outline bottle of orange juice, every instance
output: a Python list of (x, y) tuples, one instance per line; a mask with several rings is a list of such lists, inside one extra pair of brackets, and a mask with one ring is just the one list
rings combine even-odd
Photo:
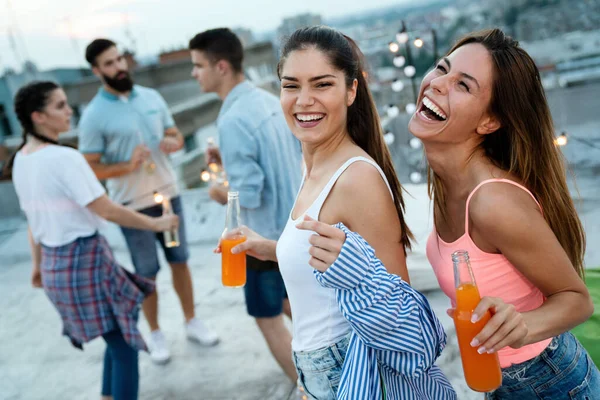
[(221, 239), (222, 261), (222, 285), (228, 287), (243, 287), (246, 282), (246, 252), (235, 254), (230, 253), (232, 248), (246, 240), (245, 236), (238, 234), (232, 234), (232, 231), (242, 226), (240, 215), (239, 192), (228, 192), (228, 202), (226, 220), (226, 226)]
[(490, 354), (486, 353), (481, 354), (477, 352), (478, 347), (472, 347), (470, 343), (481, 331), (491, 317), (489, 310), (474, 323), (470, 322), (473, 312), (481, 299), (470, 264), (468, 252), (460, 249), (452, 254), (456, 292), (456, 304), (454, 316), (454, 320), (465, 378), (468, 385), (472, 390), (479, 392), (491, 392), (500, 386), (502, 382), (502, 376), (497, 353)]

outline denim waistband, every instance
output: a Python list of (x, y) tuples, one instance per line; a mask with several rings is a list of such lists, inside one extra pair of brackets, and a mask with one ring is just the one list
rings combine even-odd
[(316, 371), (329, 369), (336, 365), (342, 365), (348, 348), (350, 337), (350, 335), (347, 335), (335, 343), (329, 346), (319, 349), (308, 351), (293, 352), (294, 364), (295, 362), (297, 368), (304, 371)]

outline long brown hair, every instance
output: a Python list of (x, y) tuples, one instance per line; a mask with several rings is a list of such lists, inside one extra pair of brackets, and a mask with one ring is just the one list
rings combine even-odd
[[(494, 79), (489, 111), (501, 122), (501, 128), (491, 134), (485, 135), (480, 145), (489, 159), (498, 167), (519, 178), (534, 195), (542, 206), (544, 218), (554, 233), (579, 275), (583, 277), (584, 271), (585, 234), (567, 186), (565, 162), (563, 155), (554, 143), (555, 133), (553, 122), (538, 70), (532, 58), (519, 46), (518, 42), (507, 36), (499, 28), (469, 34), (458, 41), (448, 54), (467, 44), (476, 43), (483, 45), (488, 51), (492, 59)], [(438, 216), (445, 217), (444, 206), (445, 200), (442, 182), (430, 168), (428, 174), (429, 195), (433, 198), (435, 211)]]
[(281, 57), (278, 67), (278, 73), (280, 77), (281, 69), (288, 55), (293, 51), (314, 47), (328, 56), (331, 64), (344, 73), (347, 86), (351, 86), (355, 78), (358, 82), (357, 93), (353, 104), (348, 108), (347, 121), (347, 129), (353, 142), (365, 151), (382, 169), (387, 179), (394, 197), (395, 206), (399, 219), (402, 233), (400, 239), (405, 251), (411, 248), (411, 242), (413, 236), (404, 219), (405, 204), (402, 195), (402, 188), (396, 174), (389, 149), (385, 143), (383, 131), (372, 95), (368, 86), (364, 66), (364, 56), (354, 41), (333, 28), (322, 26), (314, 26), (296, 30), (283, 46)]

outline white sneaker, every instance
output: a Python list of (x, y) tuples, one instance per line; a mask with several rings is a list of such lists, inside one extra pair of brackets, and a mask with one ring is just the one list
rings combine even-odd
[(195, 341), (205, 346), (212, 346), (216, 345), (219, 341), (219, 337), (204, 324), (199, 318), (194, 318), (186, 324), (186, 329), (187, 339)]
[(170, 354), (169, 350), (167, 346), (166, 340), (163, 334), (159, 329), (155, 331), (151, 332), (150, 340), (148, 345), (150, 352), (150, 356), (153, 362), (157, 364), (163, 364), (167, 363), (170, 359)]

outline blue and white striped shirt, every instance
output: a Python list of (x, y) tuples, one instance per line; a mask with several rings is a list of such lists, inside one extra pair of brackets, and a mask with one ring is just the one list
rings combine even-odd
[(337, 395), (340, 400), (357, 400), (392, 399), (437, 400), (456, 399), (457, 395), (441, 370), (434, 363), (446, 345), (446, 335), (440, 322), (435, 315), (426, 298), (399, 277), (388, 273), (370, 245), (358, 234), (350, 231), (341, 223), (335, 226), (345, 232), (346, 239), (339, 256), (326, 272), (315, 271), (316, 278), (322, 286), (335, 289), (340, 310), (353, 329)]

